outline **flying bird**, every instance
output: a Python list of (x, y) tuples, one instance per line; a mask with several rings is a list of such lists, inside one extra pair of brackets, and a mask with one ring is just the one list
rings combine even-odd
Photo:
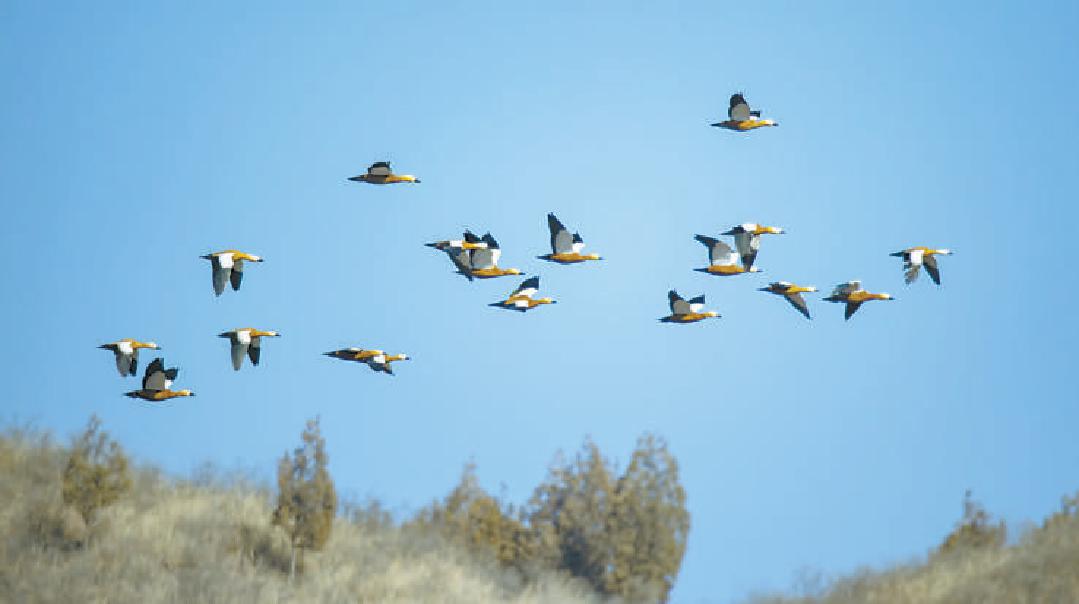
[(263, 262), (261, 257), (236, 250), (226, 250), (201, 256), (201, 259), (211, 260), (213, 286), (215, 295), (219, 296), (224, 292), (226, 284), (230, 282), (233, 290), (238, 291), (241, 285), (245, 261), (256, 262)]
[(468, 274), (476, 278), (493, 278), (505, 276), (525, 274), (515, 268), (504, 269), (497, 266), (501, 256), (501, 250), (498, 243), (490, 233), (486, 233), (480, 240), (487, 245), (483, 248), (470, 250)]
[(127, 338), (111, 343), (100, 345), (99, 348), (109, 350), (114, 353), (117, 368), (121, 376), (135, 375), (137, 372), (138, 350), (141, 348), (160, 350), (160, 348), (155, 342), (142, 342)]
[(357, 176), (351, 177), (348, 180), (356, 182), (363, 182), (380, 185), (406, 182), (415, 183), (420, 183), (420, 179), (412, 175), (404, 175), (394, 174), (391, 167), (390, 162), (383, 161), (373, 163), (368, 169), (366, 173)]
[(909, 284), (915, 281), (919, 275), (919, 269), (923, 266), (935, 284), (940, 285), (940, 272), (935, 255), (950, 255), (954, 253), (948, 248), (936, 249), (924, 247), (912, 247), (889, 255), (904, 258), (905, 283)]
[(754, 223), (742, 223), (721, 234), (734, 237), (736, 247), (741, 258), (743, 266), (748, 269), (753, 266), (761, 243), (761, 235), (768, 234), (782, 234), (786, 232), (780, 227), (765, 226)]
[(837, 285), (830, 296), (823, 299), (826, 301), (846, 304), (845, 311), (845, 319), (849, 320), (853, 315), (861, 306), (865, 302), (873, 300), (894, 300), (894, 297), (886, 293), (871, 293), (863, 289), (860, 281), (855, 280)]
[(771, 282), (767, 287), (758, 288), (761, 291), (772, 293), (783, 297), (797, 310), (808, 319), (812, 318), (810, 314), (805, 301), (801, 294), (805, 292), (816, 292), (818, 288), (810, 286), (806, 287), (796, 285), (786, 281)]
[(446, 253), (453, 263), (458, 273), (472, 281), (472, 250), (487, 249), (487, 243), (470, 231), (466, 229), (461, 240), (446, 240), (429, 243), (425, 245)]
[(490, 304), (489, 306), (524, 312), (534, 308), (540, 305), (557, 303), (550, 297), (534, 298), (535, 294), (539, 291), (539, 277), (535, 276), (525, 280), (504, 300)]
[(728, 113), (728, 120), (711, 124), (713, 126), (743, 132), (766, 126), (778, 126), (778, 123), (770, 119), (761, 119), (761, 112), (757, 110), (752, 110), (742, 93), (735, 93), (730, 98)]
[(602, 260), (598, 254), (581, 254), (585, 244), (579, 233), (571, 233), (565, 226), (552, 212), (547, 216), (550, 233), (550, 241), (552, 253), (540, 256), (537, 258), (564, 264), (570, 264), (583, 262), (591, 260)]
[(363, 363), (376, 372), (381, 372), (393, 375), (391, 363), (403, 360), (409, 360), (409, 356), (405, 354), (388, 355), (382, 350), (365, 349), (356, 347), (352, 347), (324, 353), (324, 355), (341, 360)]
[(231, 357), (233, 368), (238, 371), (241, 367), (245, 356), (249, 357), (252, 365), (259, 365), (262, 337), (280, 337), (279, 333), (275, 331), (264, 331), (252, 328), (239, 328), (221, 333), (218, 337), (229, 339), (231, 344)]
[(680, 296), (675, 290), (670, 290), (668, 294), (671, 315), (661, 318), (659, 321), (673, 323), (693, 323), (707, 318), (720, 317), (718, 313), (711, 311), (703, 311), (705, 300), (705, 296), (701, 295), (687, 301)]
[(194, 396), (193, 392), (187, 389), (174, 391), (170, 389), (179, 372), (176, 367), (165, 369), (163, 358), (157, 356), (146, 368), (141, 389), (125, 393), (129, 398), (137, 398), (152, 402), (158, 402), (180, 397)]
[(728, 244), (712, 237), (698, 234), (694, 238), (709, 250), (709, 267), (694, 269), (699, 272), (723, 276), (728, 276), (746, 273), (763, 272), (760, 268), (750, 265), (739, 264), (741, 259)]

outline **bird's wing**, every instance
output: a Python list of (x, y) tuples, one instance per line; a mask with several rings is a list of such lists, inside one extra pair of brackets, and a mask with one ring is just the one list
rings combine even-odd
[(573, 234), (572, 244), (571, 248), (573, 252), (579, 254), (584, 250), (585, 244), (578, 232)]
[(257, 366), (259, 364), (261, 345), (260, 347), (261, 337), (255, 337), (251, 339), (251, 343), (247, 351), (248, 356), (252, 364)]
[(215, 295), (221, 295), (224, 291), (227, 282), (230, 281), (232, 269), (219, 266), (216, 261), (212, 269), (213, 286)]
[(861, 289), (861, 285), (860, 281), (849, 281), (849, 282), (837, 285), (834, 289), (832, 295), (845, 297), (858, 290)]
[(124, 353), (118, 349), (114, 351), (116, 365), (120, 375), (125, 377), (134, 372), (131, 370), (133, 355)]
[(729, 264), (729, 261), (733, 253), (732, 249), (725, 243), (715, 238), (697, 234), (694, 238), (708, 248), (709, 254), (710, 264), (717, 265)]
[(457, 248), (447, 248), (445, 251), (460, 272), (467, 274), (471, 271), (472, 265), (472, 256), (469, 250)]
[(388, 176), (392, 174), (392, 170), (389, 162), (374, 162), (368, 169), (367, 174), (374, 176)]
[(761, 236), (747, 231), (743, 231), (736, 233), (734, 237), (737, 249), (743, 265), (748, 270), (753, 264), (757, 255), (760, 246)]
[(463, 240), (468, 243), (473, 244), (481, 243), (482, 239), (477, 236), (469, 230), (466, 229), (463, 234)]
[(864, 303), (862, 302), (847, 301), (845, 309), (845, 319), (849, 320), (853, 315), (860, 307)]
[(921, 266), (921, 264), (908, 264), (905, 273), (905, 283), (910, 284), (917, 280)]
[(162, 390), (166, 388), (165, 384), (166, 378), (164, 363), (162, 357), (157, 357), (146, 368), (142, 383), (142, 389), (147, 390)]
[(572, 236), (565, 226), (553, 213), (548, 213), (548, 224), (550, 232), (552, 253), (556, 254), (562, 254), (572, 252)]
[(716, 245), (712, 246), (710, 250), (710, 260), (712, 265), (733, 265), (737, 263), (737, 256), (729, 245), (721, 241), (717, 241)]
[(904, 257), (905, 262), (909, 265), (914, 266), (922, 265), (925, 258), (923, 249), (914, 249), (907, 252)]
[(688, 302), (681, 297), (675, 290), (670, 290), (668, 294), (670, 307), (672, 314), (677, 315), (682, 315), (689, 314), (692, 310)]
[(510, 296), (510, 298), (517, 296), (532, 297), (539, 291), (539, 276), (534, 276), (523, 281), (513, 292)]
[(730, 97), (730, 103), (728, 111), (728, 115), (731, 120), (738, 121), (744, 121), (749, 119), (751, 115), (750, 107), (741, 93), (736, 93)]
[(927, 272), (936, 285), (940, 285), (940, 273), (936, 258), (934, 255), (929, 255), (924, 258), (924, 265)]
[(231, 345), (231, 359), (234, 370), (238, 370), (241, 368), (244, 356), (247, 355), (250, 344), (248, 343), (241, 342), (237, 339), (233, 339)]
[(238, 259), (234, 263), (230, 276), (230, 280), (233, 291), (239, 291), (243, 276), (243, 269), (244, 263), (242, 259)]
[(480, 249), (470, 250), (469, 262), (470, 268), (476, 270), (493, 268), (496, 266), (495, 253), (496, 250), (490, 249)]
[(705, 303), (705, 297), (702, 293), (702, 295), (696, 297), (689, 300), (688, 302), (690, 310), (694, 313), (698, 313), (704, 309)]
[(784, 295), (785, 299), (795, 308), (808, 319), (811, 319), (811, 317), (804, 299), (798, 292)]

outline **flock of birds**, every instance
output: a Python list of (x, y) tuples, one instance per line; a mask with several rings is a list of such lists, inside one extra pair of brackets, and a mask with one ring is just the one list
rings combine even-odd
[[(698, 234), (694, 238), (708, 249), (709, 265), (694, 270), (712, 275), (728, 277), (761, 271), (754, 265), (764, 235), (785, 234), (783, 228), (745, 222), (721, 234), (733, 238), (734, 247), (717, 238)], [(500, 268), (501, 248), (490, 232), (480, 237), (467, 229), (460, 238), (425, 244), (448, 255), (458, 273), (470, 281), (525, 274), (518, 268)], [(551, 262), (566, 265), (602, 260), (601, 255), (583, 252), (585, 244), (579, 233), (571, 231), (552, 213), (547, 215), (551, 252), (537, 258)], [(200, 256), (211, 263), (214, 295), (220, 296), (229, 284), (235, 292), (240, 289), (246, 263), (260, 263), (264, 259), (255, 255), (232, 249)], [(163, 358), (157, 357), (145, 369), (141, 388), (124, 394), (129, 397), (155, 402), (195, 395), (190, 389), (171, 390), (179, 369), (165, 367)], [(246, 356), (254, 366), (259, 364), (263, 337), (279, 337), (279, 332), (245, 327), (223, 332), (218, 337), (229, 339), (232, 367), (240, 371)], [(917, 279), (923, 267), (935, 284), (940, 285), (940, 271), (936, 256), (952, 254), (949, 249), (919, 246), (905, 249), (890, 255), (902, 258), (906, 284)], [(711, 125), (742, 133), (779, 124), (772, 119), (762, 119), (760, 111), (752, 110), (740, 92), (730, 97), (727, 120)], [(668, 293), (670, 314), (659, 320), (666, 323), (686, 324), (720, 316), (717, 312), (704, 310), (706, 297), (702, 295), (687, 300), (671, 289)], [(390, 354), (382, 350), (352, 347), (323, 353), (332, 358), (366, 364), (372, 371), (393, 374), (391, 363), (408, 359), (407, 354)], [(532, 276), (519, 284), (509, 295), (489, 306), (521, 312), (557, 302), (549, 297), (536, 297), (539, 291), (539, 276)], [(849, 320), (866, 301), (894, 299), (890, 294), (867, 292), (857, 280), (838, 284), (824, 301), (845, 304), (845, 319)], [(99, 347), (113, 351), (120, 376), (136, 376), (140, 349), (161, 350), (156, 343), (125, 338)], [(803, 294), (817, 291), (816, 287), (799, 285), (786, 281), (777, 281), (759, 289), (782, 297), (807, 319), (812, 318)], [(347, 180), (378, 185), (421, 182), (416, 176), (394, 173), (388, 161), (373, 163), (365, 173)]]

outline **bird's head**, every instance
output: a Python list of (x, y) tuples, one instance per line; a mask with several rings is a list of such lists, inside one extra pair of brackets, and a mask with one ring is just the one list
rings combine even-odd
[(762, 268), (755, 266), (751, 266), (747, 271), (747, 272), (752, 273), (759, 273), (764, 272)]
[(176, 396), (186, 397), (190, 397), (195, 396), (195, 393), (190, 390), (184, 389), (185, 390), (173, 391)]
[(162, 348), (156, 343), (151, 341), (149, 342), (137, 342), (133, 344), (133, 348), (143, 348), (156, 350), (160, 350)]
[(240, 259), (255, 262), (262, 262), (263, 258), (259, 256), (254, 255), (240, 252), (233, 257), (236, 259)]
[(280, 333), (276, 331), (271, 331), (273, 330), (267, 331), (255, 330), (251, 335), (256, 336), (262, 337), (260, 336), (273, 337), (280, 337)]
[(942, 248), (942, 249), (933, 250), (932, 254), (933, 253), (935, 254), (946, 255), (952, 255), (954, 252), (951, 250), (946, 248)]
[(784, 234), (785, 230), (782, 227), (764, 226), (760, 228), (760, 233), (765, 234)]

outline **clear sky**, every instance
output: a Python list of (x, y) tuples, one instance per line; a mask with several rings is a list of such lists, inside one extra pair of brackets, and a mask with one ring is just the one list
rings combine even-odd
[[(1040, 519), (1078, 487), (1075, 296), (1077, 62), (1076, 3), (676, 3), (332, 3), (92, 3), (6, 2), (0, 5), (0, 197), (5, 209), (0, 231), (3, 415), (68, 435), (95, 413), (136, 456), (183, 475), (205, 460), (272, 473), (277, 456), (296, 443), (305, 418), (321, 414), (338, 490), (351, 497), (375, 496), (405, 514), (448, 492), (470, 458), (487, 489), (523, 503), (558, 449), (575, 452), (586, 435), (623, 463), (644, 430), (664, 435), (680, 462), (693, 524), (675, 602), (729, 602), (758, 590), (787, 588), (806, 566), (831, 574), (907, 560), (936, 545), (958, 517), (965, 488), (1011, 523)], [(503, 264), (541, 275), (544, 292), (561, 303), (523, 315), (487, 307), (518, 284), (513, 278), (468, 284), (426, 242), (458, 235), (464, 226), (494, 233), (503, 247)], [(138, 381), (120, 378), (99, 344), (124, 337), (155, 340), (197, 397), (155, 410), (120, 396)], [(767, 238), (757, 259), (765, 273), (724, 280), (691, 271), (707, 258), (693, 238), (749, 221), (784, 226), (789, 234)], [(759, 287), (776, 278), (827, 288), (854, 277), (899, 299), (868, 304), (847, 324), (839, 307), (810, 294), (811, 323)], [(604, 262), (570, 267), (544, 264), (549, 210), (582, 235)], [(205, 253), (235, 247), (267, 258), (248, 270), (242, 291), (214, 298)], [(221, 331), (242, 325), (278, 330), (284, 337), (265, 343), (261, 367), (233, 372)], [(949, 246), (939, 289), (924, 278), (908, 288), (892, 252), (910, 245)], [(782, 125), (745, 134), (710, 128), (737, 89)], [(411, 354), (392, 378), (319, 355), (352, 344)], [(687, 296), (703, 293), (723, 318), (689, 326), (660, 324), (672, 286)], [(422, 178), (422, 184), (379, 188), (345, 181), (379, 159)]]

